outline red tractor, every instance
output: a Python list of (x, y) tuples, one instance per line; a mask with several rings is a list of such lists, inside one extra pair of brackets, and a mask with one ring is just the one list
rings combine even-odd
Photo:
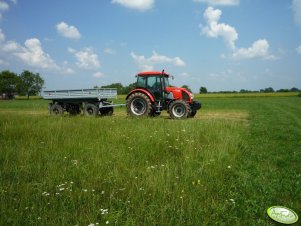
[(188, 89), (170, 86), (168, 78), (171, 76), (163, 71), (161, 72), (142, 72), (137, 75), (137, 79), (136, 88), (129, 93), (126, 98), (127, 113), (132, 116), (158, 116), (163, 110), (167, 110), (171, 118), (176, 119), (182, 119), (195, 116), (197, 112), (201, 107), (201, 103), (193, 100), (194, 97), (192, 93), (187, 90)]

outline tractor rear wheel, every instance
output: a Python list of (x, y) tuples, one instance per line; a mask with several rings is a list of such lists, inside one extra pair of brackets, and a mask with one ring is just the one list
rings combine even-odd
[(52, 104), (49, 110), (50, 110), (50, 114), (53, 115), (63, 115), (64, 111), (63, 107), (61, 105), (57, 104)]
[(89, 104), (85, 104), (84, 109), (84, 115), (87, 116), (95, 116), (93, 117), (97, 116), (98, 112), (98, 107), (95, 105), (91, 103), (87, 103)]
[(145, 116), (151, 116), (152, 112), (152, 109), (151, 102), (148, 96), (143, 93), (139, 92), (137, 92), (132, 94), (128, 97), (126, 105), (127, 107), (127, 112), (129, 115), (138, 117)]
[(184, 101), (180, 100), (175, 100), (177, 101), (172, 102), (169, 107), (169, 113), (171, 118), (174, 119), (184, 119), (188, 117), (191, 113), (191, 109), (189, 105)]

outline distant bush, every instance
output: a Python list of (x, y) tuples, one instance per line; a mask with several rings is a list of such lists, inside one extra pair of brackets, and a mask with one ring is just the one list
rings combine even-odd
[(298, 96), (301, 97), (301, 93), (299, 93)]

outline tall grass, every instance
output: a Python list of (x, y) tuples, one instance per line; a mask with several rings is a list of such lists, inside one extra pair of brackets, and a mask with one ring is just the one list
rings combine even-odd
[[(285, 98), (240, 99), (222, 98), (210, 98), (202, 100), (204, 109), (198, 113), (197, 118), (180, 121), (171, 120), (167, 117), (134, 119), (126, 117), (123, 108), (117, 109), (116, 116), (96, 118), (74, 117), (52, 117), (47, 114), (47, 102), (36, 100), (36, 105), (32, 105), (32, 101), (0, 103), (0, 195), (0, 225), (87, 225), (92, 224), (107, 225), (268, 225), (272, 223), (266, 218), (265, 211), (270, 205), (282, 204), (295, 209), (297, 213), (300, 208), (300, 161), (300, 120), (297, 116), (300, 109), (300, 98)], [(28, 114), (36, 110), (42, 114)], [(229, 117), (233, 114), (240, 117)], [(21, 114), (22, 108), (26, 110)]]

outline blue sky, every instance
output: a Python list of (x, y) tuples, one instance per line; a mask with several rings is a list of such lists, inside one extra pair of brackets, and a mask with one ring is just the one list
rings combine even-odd
[(202, 85), (211, 91), (249, 89), (254, 90), (269, 87), (276, 89), (297, 87), (301, 89), (301, 0), (136, 0), (50, 0), (0, 0), (0, 70), (9, 70), (19, 73), (26, 69), (39, 73), (44, 77), (46, 89), (64, 89), (87, 88), (119, 82), (126, 85), (135, 81), (134, 75), (139, 71), (164, 69), (175, 77), (173, 84), (179, 86), (185, 84), (197, 92)]

